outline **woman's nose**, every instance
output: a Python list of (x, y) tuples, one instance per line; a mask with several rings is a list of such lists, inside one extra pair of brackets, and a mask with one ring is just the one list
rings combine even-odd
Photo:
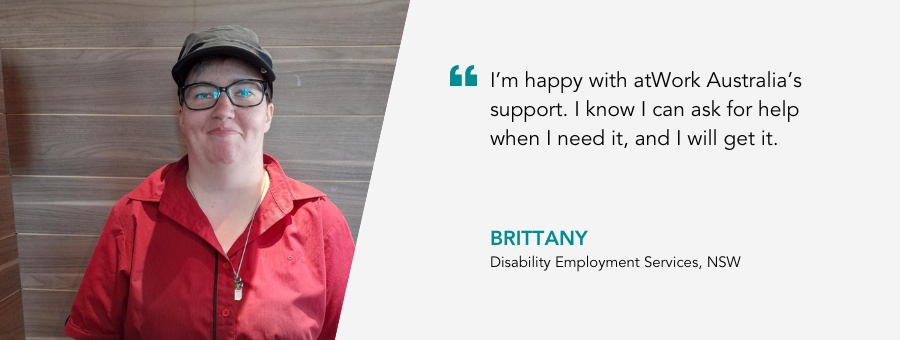
[(219, 97), (216, 103), (212, 108), (212, 113), (214, 118), (225, 119), (230, 119), (234, 117), (235, 113), (235, 108), (228, 97), (224, 92), (220, 92)]

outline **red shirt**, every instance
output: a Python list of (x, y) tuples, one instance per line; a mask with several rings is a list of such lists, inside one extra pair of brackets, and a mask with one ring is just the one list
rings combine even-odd
[(80, 339), (334, 339), (355, 246), (347, 224), (339, 209), (316, 189), (286, 176), (277, 161), (265, 154), (264, 163), (270, 177), (270, 186), (254, 218), (240, 276), (244, 282), (241, 301), (235, 301), (234, 269), (239, 264), (247, 229), (226, 253), (220, 246), (208, 220), (186, 186), (187, 157), (158, 169), (135, 189), (116, 203), (103, 229), (83, 279), (64, 330), (67, 335)]

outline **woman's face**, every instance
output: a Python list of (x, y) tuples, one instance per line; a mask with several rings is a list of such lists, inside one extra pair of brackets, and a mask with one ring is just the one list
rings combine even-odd
[[(212, 164), (228, 164), (238, 161), (247, 161), (262, 154), (264, 134), (269, 130), (274, 110), (273, 104), (266, 99), (259, 105), (252, 107), (238, 107), (233, 105), (225, 93), (222, 93), (213, 107), (203, 110), (188, 109), (183, 103), (179, 110), (179, 124), (186, 138), (188, 153), (195, 158), (201, 158)], [(201, 82), (210, 83), (222, 88), (242, 79), (263, 79), (258, 69), (239, 59), (225, 59), (208, 62), (201, 70), (189, 72), (185, 84)]]

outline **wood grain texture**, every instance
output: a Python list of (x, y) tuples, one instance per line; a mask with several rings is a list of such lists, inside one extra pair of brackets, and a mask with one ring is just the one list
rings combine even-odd
[(3, 68), (5, 85), (8, 89), (7, 109), (12, 114), (48, 113), (113, 114), (173, 114), (177, 112), (176, 86), (169, 73), (178, 55), (178, 48), (165, 49), (117, 49), (109, 50), (59, 49), (25, 50), (4, 50)]
[(7, 297), (20, 289), (19, 272), (19, 264), (17, 250), (16, 235), (11, 235), (0, 240), (0, 298)]
[[(6, 122), (4, 92), (4, 87), (1, 80), (0, 83), (0, 339), (24, 339), (24, 320), (21, 300), (17, 243), (15, 231), (9, 162), (8, 145), (8, 137), (6, 129)], [(4, 78), (0, 69), (0, 80)]]
[(25, 339), (24, 330), (24, 322), (23, 313), (22, 294), (18, 291), (8, 296), (0, 296), (0, 339), (7, 339), (12, 340)]
[(78, 274), (68, 273), (22, 273), (21, 278), (21, 285), (23, 289), (42, 289), (65, 290), (78, 290), (83, 277), (83, 272)]
[[(171, 68), (177, 59), (179, 48), (159, 49), (61, 49), (5, 50), (2, 66), (8, 91), (7, 112), (13, 114), (108, 114), (173, 115), (177, 113), (177, 88), (171, 77)], [(384, 115), (399, 46), (382, 47), (329, 47), (271, 48), (276, 76), (274, 102), (277, 116), (306, 115)]]
[[(15, 234), (14, 214), (12, 196), (12, 192), (9, 163), (8, 142), (8, 137), (6, 125), (6, 115), (0, 112), (0, 238), (6, 237)], [(0, 258), (1, 264), (4, 258)], [(0, 294), (0, 298), (6, 295)], [(0, 97), (0, 102), (2, 102), (2, 97)]]
[[(42, 234), (98, 235), (114, 203), (140, 183), (143, 178), (96, 178), (74, 177), (28, 177), (14, 176), (15, 192), (15, 210), (16, 223), (19, 233)], [(307, 182), (323, 192), (342, 210), (355, 238), (358, 233), (368, 186), (368, 182)], [(30, 243), (22, 246), (32, 246)]]
[[(2, 67), (0, 67), (0, 116), (2, 116), (2, 114), (6, 113), (5, 104), (4, 85), (2, 80), (4, 79), (3, 74)], [(0, 65), (2, 65), (2, 53), (0, 53)]]
[(14, 213), (12, 197), (11, 179), (10, 176), (0, 175), (0, 238), (6, 237), (15, 234), (16, 230), (14, 221)]
[[(13, 184), (16, 188), (13, 194), (16, 210), (21, 205), (42, 204), (101, 205), (105, 206), (108, 214), (108, 208), (125, 194), (133, 190), (144, 178), (106, 178), (84, 177), (46, 177), (24, 176), (13, 176)], [(19, 232), (35, 233), (35, 231), (20, 228)]]
[(69, 315), (76, 295), (76, 291), (59, 291), (22, 289), (22, 296), (25, 334), (27, 338), (44, 337), (64, 337), (63, 328), (66, 320)]
[(400, 43), (409, 0), (272, 1), (222, 1), (204, 0), (189, 2), (167, 0), (150, 2), (135, 0), (113, 1), (97, 1), (7, 0), (0, 11), (0, 48), (41, 47), (132, 47), (155, 46), (180, 47), (187, 33), (223, 24), (238, 24), (252, 29), (260, 36), (262, 45), (396, 45)]
[[(83, 116), (61, 115), (8, 115), (10, 156), (13, 175), (96, 176), (123, 177), (145, 177), (164, 164), (176, 161), (186, 153), (176, 116)], [(290, 177), (305, 181), (341, 180), (369, 181), (383, 117), (308, 117), (302, 116), (276, 117), (267, 136), (265, 151), (278, 159)]]
[(10, 175), (9, 160), (8, 131), (7, 130), (6, 115), (1, 113), (0, 114), (0, 176), (6, 176)]
[(19, 262), (20, 270), (23, 275), (28, 274), (83, 274), (98, 240), (98, 236), (42, 235), (20, 234), (18, 238), (19, 250)]
[(115, 201), (95, 201), (83, 200), (85, 201), (31, 202), (16, 202), (16, 224), (21, 233), (38, 233), (84, 235), (95, 235), (99, 233), (107, 218)]
[(0, 238), (6, 237), (15, 234), (16, 230), (15, 228), (14, 209), (11, 182), (11, 177), (6, 175), (0, 175)]

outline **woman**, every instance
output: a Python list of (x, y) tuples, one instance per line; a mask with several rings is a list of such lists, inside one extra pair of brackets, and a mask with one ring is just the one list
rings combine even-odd
[(179, 88), (179, 123), (187, 144), (187, 155), (179, 161), (162, 167), (115, 204), (100, 237), (75, 300), (64, 332), (77, 339), (277, 339), (334, 339), (354, 249), (353, 240), (343, 215), (320, 191), (287, 177), (275, 159), (263, 153), (263, 139), (271, 124), (274, 108), (272, 102), (274, 74), (270, 54), (259, 46), (256, 34), (240, 26), (224, 26), (188, 35), (172, 74)]

